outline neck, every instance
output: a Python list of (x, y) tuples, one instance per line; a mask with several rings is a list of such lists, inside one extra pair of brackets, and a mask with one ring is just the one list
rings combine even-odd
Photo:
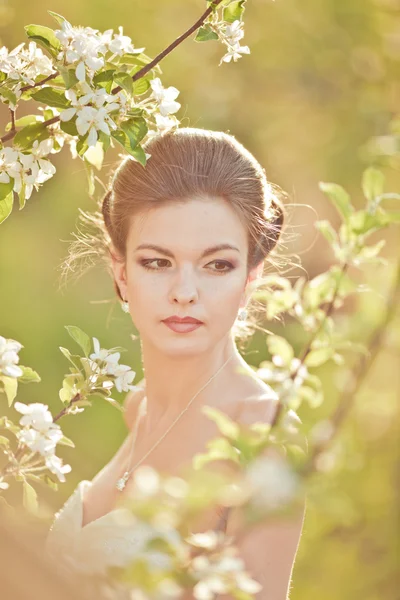
[(226, 361), (229, 361), (195, 398), (189, 410), (197, 410), (206, 404), (213, 405), (221, 404), (224, 396), (226, 397), (227, 389), (231, 389), (239, 367), (243, 367), (244, 362), (237, 349), (233, 338), (229, 336), (211, 350), (200, 354), (189, 354), (169, 355), (147, 344), (142, 339), (142, 353), (144, 374), (146, 381), (146, 389), (148, 416), (150, 421), (164, 419), (168, 421), (177, 416), (188, 404), (195, 394), (213, 377)]

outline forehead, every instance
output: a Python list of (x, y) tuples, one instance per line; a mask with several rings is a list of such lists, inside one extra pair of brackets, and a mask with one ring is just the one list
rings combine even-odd
[(230, 243), (237, 246), (243, 252), (247, 250), (247, 230), (237, 214), (227, 201), (221, 198), (193, 198), (177, 202), (170, 202), (131, 217), (127, 246), (131, 248), (141, 243), (152, 243), (172, 249), (185, 249), (197, 251), (213, 244), (224, 243)]

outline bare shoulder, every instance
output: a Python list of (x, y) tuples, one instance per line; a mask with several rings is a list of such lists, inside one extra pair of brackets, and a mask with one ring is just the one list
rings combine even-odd
[(124, 402), (124, 419), (127, 426), (130, 431), (137, 417), (137, 413), (140, 402), (146, 394), (146, 383), (144, 377), (136, 386), (134, 390), (130, 391), (127, 395)]

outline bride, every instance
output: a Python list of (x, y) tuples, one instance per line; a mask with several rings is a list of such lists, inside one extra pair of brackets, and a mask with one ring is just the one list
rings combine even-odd
[[(217, 408), (240, 423), (273, 422), (278, 401), (271, 388), (258, 378), (237, 350), (234, 336), (238, 314), (245, 314), (253, 281), (262, 275), (264, 263), (279, 237), (283, 221), (282, 207), (258, 162), (234, 137), (225, 133), (193, 128), (182, 128), (152, 137), (144, 147), (151, 155), (145, 168), (130, 158), (125, 159), (114, 174), (109, 191), (102, 202), (102, 217), (96, 245), (101, 243), (119, 299), (140, 334), (144, 379), (126, 398), (125, 418), (130, 433), (113, 458), (91, 481), (82, 481), (57, 515), (47, 541), (47, 548), (53, 556), (63, 552), (89, 572), (96, 573), (111, 565), (123, 566), (132, 560), (135, 531), (112, 520), (122, 501), (133, 495), (133, 473), (139, 464), (148, 465), (162, 473), (176, 474), (219, 433), (215, 424), (200, 410), (206, 405)], [(290, 520), (263, 524), (240, 539), (239, 551), (249, 574), (264, 587), (257, 597), (263, 600), (286, 600), (304, 517), (303, 511)], [(234, 512), (215, 510), (197, 523), (196, 531), (219, 528), (234, 536), (240, 524)]]

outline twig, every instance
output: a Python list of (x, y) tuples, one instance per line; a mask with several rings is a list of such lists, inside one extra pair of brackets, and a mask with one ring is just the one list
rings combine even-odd
[(11, 131), (16, 131), (15, 121), (15, 117), (16, 109), (14, 109), (14, 110), (10, 108), (11, 122)]
[(42, 86), (48, 82), (49, 81), (56, 78), (59, 74), (58, 70), (56, 72), (50, 75), (44, 79), (34, 84), (25, 86), (20, 89), (21, 92), (27, 91), (27, 90)]

